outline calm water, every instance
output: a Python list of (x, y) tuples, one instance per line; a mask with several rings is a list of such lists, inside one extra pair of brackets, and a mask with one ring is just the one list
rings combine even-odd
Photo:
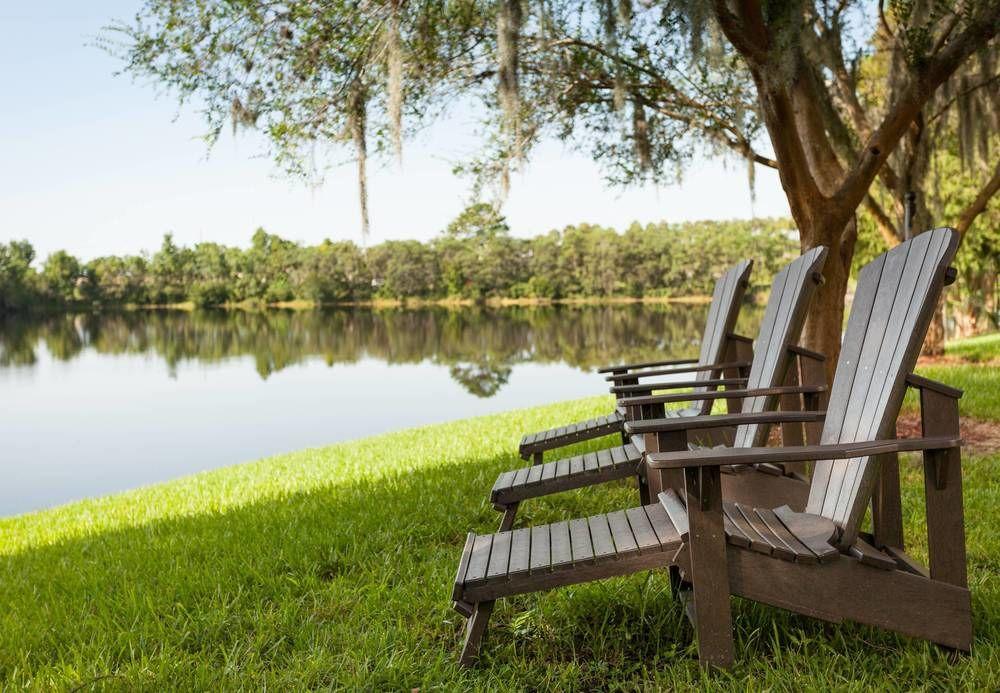
[[(632, 306), (485, 309), (355, 310), (206, 313), (160, 312), (0, 319), (0, 515), (11, 515), (274, 454), (403, 428), (603, 392), (606, 384), (592, 372), (596, 366), (623, 359), (696, 356), (706, 306)], [(744, 310), (742, 330), (752, 329), (757, 311)]]

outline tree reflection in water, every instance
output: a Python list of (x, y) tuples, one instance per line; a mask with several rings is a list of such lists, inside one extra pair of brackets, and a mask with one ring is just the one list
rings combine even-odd
[[(562, 362), (585, 371), (612, 362), (697, 355), (707, 305), (630, 304), (626, 305), (572, 305), (495, 308), (352, 309), (237, 311), (140, 311), (47, 316), (7, 316), (0, 319), (0, 367), (33, 367), (41, 344), (57, 360), (69, 361), (89, 350), (104, 355), (144, 354), (161, 357), (172, 375), (179, 363), (191, 360), (208, 363), (252, 355), (261, 379), (306, 359), (321, 358), (330, 366), (374, 359), (390, 364), (430, 362), (447, 366), (452, 378), (477, 397), (492, 397), (506, 384), (517, 364)], [(753, 336), (762, 311), (750, 306), (743, 309), (738, 330)]]

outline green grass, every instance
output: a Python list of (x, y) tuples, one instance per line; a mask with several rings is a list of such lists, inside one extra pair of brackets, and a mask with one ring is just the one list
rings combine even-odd
[[(854, 624), (832, 625), (738, 599), (733, 601), (737, 662), (733, 671), (705, 673), (697, 666), (690, 628), (660, 571), (502, 601), (495, 612), (480, 668), (466, 672), (455, 665), (463, 619), (449, 608), (450, 586), (467, 530), (492, 531), (499, 519), (485, 497), (497, 473), (520, 463), (512, 453), (521, 432), (602, 412), (610, 400), (601, 397), (391, 434), (226, 468), (123, 494), (0, 521), (0, 688), (130, 690), (357, 688), (374, 689), (635, 689), (642, 688), (761, 689), (997, 689), (1000, 685), (1000, 518), (1000, 456), (964, 461), (969, 560), (976, 633), (974, 653), (953, 663), (932, 645)], [(519, 522), (541, 522), (635, 504), (636, 491), (623, 483), (524, 504)], [(906, 524), (913, 554), (924, 559), (921, 482), (915, 458), (904, 463)]]
[(946, 344), (946, 355), (952, 356), (973, 362), (983, 362), (1000, 360), (1000, 332), (975, 336), (974, 337), (951, 341)]

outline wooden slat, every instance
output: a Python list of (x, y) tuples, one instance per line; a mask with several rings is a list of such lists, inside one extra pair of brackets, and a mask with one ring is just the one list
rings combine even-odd
[(577, 518), (569, 521), (570, 536), (572, 551), (572, 557), (574, 564), (578, 564), (592, 562), (594, 554), (588, 522), (586, 518)]
[(769, 555), (771, 552), (771, 546), (747, 521), (735, 504), (728, 502), (723, 505), (725, 517), (747, 538), (750, 550)]
[(517, 470), (514, 480), (511, 486), (512, 488), (520, 486), (524, 484), (527, 479), (530, 470), (527, 466)]
[(728, 508), (728, 503), (724, 503), (724, 527), (729, 543), (745, 548), (750, 548), (751, 543), (745, 532), (740, 529), (732, 520)]
[(570, 474), (575, 475), (581, 473), (584, 469), (583, 459), (580, 455), (575, 457), (571, 458), (570, 465)]
[(617, 446), (611, 449), (611, 454), (614, 464), (616, 465), (624, 463), (628, 461), (628, 458), (623, 447), (621, 446)]
[(493, 487), (493, 492), (504, 490), (510, 488), (516, 474), (516, 470), (512, 470), (510, 471), (506, 471), (500, 474)]
[(558, 464), (556, 460), (542, 465), (542, 478), (541, 476), (542, 481), (546, 481), (550, 479), (554, 478), (556, 473)]
[(686, 507), (674, 490), (670, 489), (659, 494), (658, 499), (661, 505), (664, 509), (669, 517), (673, 525), (684, 540), (688, 538), (689, 527)]
[(550, 538), (549, 525), (540, 525), (531, 527), (530, 558), (530, 570), (533, 574), (537, 571), (548, 571), (551, 563), (550, 558)]
[(530, 485), (531, 484), (536, 484), (540, 482), (543, 472), (542, 465), (533, 465), (529, 470), (527, 478), (525, 483)]
[(681, 543), (681, 539), (680, 535), (661, 504), (659, 502), (643, 506), (652, 527), (662, 547), (664, 548), (677, 546)]
[(557, 478), (562, 477), (567, 475), (569, 471), (569, 458), (563, 458), (557, 461), (557, 467), (555, 477)]
[(795, 560), (803, 563), (810, 564), (818, 563), (818, 557), (807, 547), (792, 534), (787, 529), (777, 517), (771, 509), (756, 509), (757, 514), (765, 523), (775, 536), (777, 536), (795, 555)]
[(465, 584), (468, 585), (483, 581), (485, 579), (488, 567), (493, 535), (480, 535), (475, 537), (473, 546), (465, 579)]
[(471, 554), (476, 535), (471, 532), (469, 532), (462, 552), (456, 576), (452, 599), (458, 601), (462, 595), (462, 587), (464, 584)]
[(613, 465), (613, 460), (610, 449), (603, 449), (597, 452), (597, 456), (599, 468), (603, 469)]
[(832, 560), (839, 556), (839, 551), (829, 543), (835, 539), (837, 531), (833, 522), (826, 518), (817, 515), (806, 513), (795, 513), (787, 505), (774, 509), (775, 514), (792, 534), (815, 554), (821, 562)]
[(891, 557), (878, 550), (869, 544), (863, 538), (858, 538), (850, 550), (851, 555), (858, 559), (864, 564), (885, 570), (893, 570), (897, 569), (896, 561)]
[(493, 542), (487, 572), (487, 579), (493, 579), (507, 576), (510, 553), (512, 532), (501, 532), (493, 535)]
[(512, 535), (508, 573), (509, 577), (527, 573), (530, 567), (530, 540), (531, 530), (527, 528), (520, 528), (513, 531)]
[(584, 470), (590, 472), (598, 470), (597, 456), (595, 453), (589, 453), (584, 456)]
[(612, 536), (614, 540), (616, 551), (619, 557), (638, 552), (638, 546), (624, 511), (615, 511), (607, 515), (608, 521)]
[(588, 518), (588, 523), (591, 535), (594, 556), (597, 561), (605, 560), (614, 558), (616, 555), (615, 547), (606, 515), (602, 514)]
[(553, 569), (567, 567), (572, 564), (572, 552), (568, 522), (563, 521), (555, 523), (550, 526), (551, 548), (551, 565)]
[(768, 529), (766, 525), (756, 514), (753, 508), (738, 503), (734, 506), (740, 511), (747, 522), (761, 537), (771, 548), (771, 554), (784, 560), (794, 560), (795, 554), (779, 539)]
[(625, 512), (640, 552), (661, 549), (660, 543), (652, 526), (645, 512), (642, 507), (633, 507), (626, 510)]

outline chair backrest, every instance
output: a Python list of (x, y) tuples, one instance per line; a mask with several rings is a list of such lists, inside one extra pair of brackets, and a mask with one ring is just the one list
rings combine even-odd
[[(951, 228), (940, 228), (923, 233), (883, 254), (864, 267), (860, 272), (830, 396), (821, 442), (827, 444), (868, 441), (894, 436), (894, 427), (906, 389), (905, 380), (913, 369), (944, 284), (946, 271), (957, 249), (959, 234)], [(877, 468), (870, 456), (847, 460), (819, 461), (814, 469), (806, 511), (831, 519), (841, 531), (840, 546), (852, 545), (873, 490)]]
[[(754, 354), (747, 382), (747, 389), (766, 388), (783, 385), (792, 360), (789, 348), (798, 342), (807, 315), (810, 302), (818, 283), (829, 250), (824, 245), (809, 250), (784, 268), (775, 276), (769, 298), (754, 347)], [(761, 424), (738, 426), (733, 447), (749, 447), (765, 445), (770, 426)], [(756, 413), (774, 410), (777, 396), (761, 397), (745, 399), (741, 411), (745, 413)]]
[[(699, 364), (711, 364), (723, 362), (728, 335), (733, 331), (748, 284), (748, 280), (753, 264), (753, 260), (745, 260), (736, 264), (716, 281), (702, 339), (699, 360)], [(695, 376), (694, 380), (707, 380), (714, 376), (711, 371), (701, 371)], [(702, 405), (704, 413), (711, 410), (711, 400)], [(706, 391), (707, 387), (698, 387), (694, 391)]]

